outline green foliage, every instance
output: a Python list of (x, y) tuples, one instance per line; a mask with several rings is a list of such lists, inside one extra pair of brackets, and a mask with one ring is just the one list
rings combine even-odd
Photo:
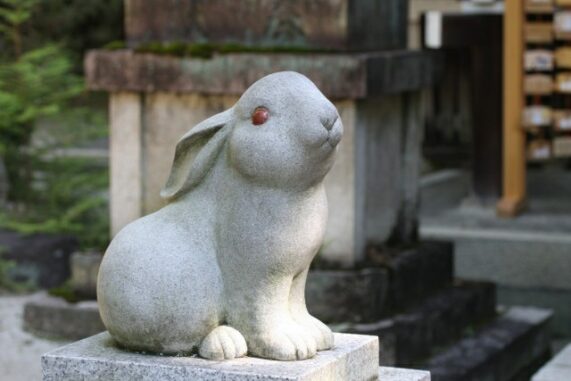
[(125, 41), (119, 40), (115, 40), (105, 44), (103, 47), (103, 49), (111, 50), (115, 50), (126, 49), (127, 47)]
[(70, 303), (76, 303), (82, 300), (82, 299), (73, 288), (69, 281), (60, 286), (52, 288), (48, 290), (48, 294), (55, 297), (59, 297), (65, 300)]
[[(64, 232), (76, 234), (84, 247), (104, 247), (108, 239), (108, 221), (105, 191), (108, 177), (106, 163), (97, 162), (90, 158), (81, 159), (60, 153), (67, 148), (72, 148), (106, 134), (105, 119), (101, 113), (85, 106), (86, 100), (82, 78), (76, 74), (77, 64), (62, 44), (48, 43), (42, 33), (52, 21), (48, 20), (46, 15), (59, 13), (66, 14), (68, 25), (50, 25), (57, 31), (59, 27), (68, 28), (67, 33), (77, 27), (77, 23), (95, 16), (88, 10), (101, 9), (103, 2), (52, 0), (48, 1), (30, 0), (0, 0), (0, 44), (11, 48), (0, 51), (0, 155), (6, 167), (10, 187), (8, 197), (9, 207), (0, 213), (0, 226), (28, 233), (39, 232)], [(32, 136), (38, 134), (38, 125), (57, 125), (49, 131), (49, 140), (40, 144), (31, 144)], [(70, 3), (78, 13), (74, 23), (67, 7)]]
[(0, 34), (5, 40), (10, 42), (12, 49), (3, 52), (0, 56), (0, 154), (17, 154), (8, 150), (18, 151), (20, 147), (28, 143), (33, 129), (33, 124), (39, 117), (56, 114), (61, 111), (65, 103), (82, 92), (83, 86), (81, 78), (70, 73), (72, 66), (68, 56), (59, 46), (48, 44), (31, 50), (23, 51), (24, 39), (23, 29), (31, 16), (32, 10), (39, 4), (39, 0), (1, 0), (0, 5)]
[(15, 60), (0, 62), (0, 153), (5, 153), (10, 147), (27, 144), (33, 130), (33, 124), (38, 118), (59, 113), (67, 101), (80, 94), (83, 90), (83, 81), (77, 76), (70, 73), (71, 63), (61, 49), (53, 45), (49, 45), (24, 53)]
[(31, 180), (27, 185), (26, 192), (20, 191), (20, 207), (0, 215), (0, 226), (26, 233), (59, 233), (63, 232), (74, 234), (79, 238), (82, 248), (104, 248), (109, 240), (108, 209), (107, 205), (108, 173), (107, 163), (103, 160), (90, 157), (82, 158), (66, 154), (66, 149), (73, 148), (82, 142), (87, 142), (106, 135), (106, 125), (102, 114), (82, 107), (76, 107), (73, 111), (69, 111), (50, 121), (54, 127), (48, 132), (51, 142), (39, 147), (31, 149), (24, 153), (30, 168), (33, 168)]
[(123, 0), (42, 0), (31, 14), (30, 22), (33, 26), (30, 30), (28, 39), (31, 44), (42, 45), (47, 42), (56, 41), (67, 48), (74, 66), (74, 72), (82, 72), (83, 56), (88, 49), (98, 48), (110, 41), (123, 39)]
[(11, 42), (13, 49), (13, 54), (18, 57), (21, 53), (23, 48), (22, 27), (30, 17), (33, 9), (39, 2), (39, 0), (3, 0), (0, 4), (0, 32)]

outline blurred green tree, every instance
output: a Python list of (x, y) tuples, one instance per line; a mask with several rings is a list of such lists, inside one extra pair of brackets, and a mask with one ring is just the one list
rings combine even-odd
[[(106, 132), (104, 116), (83, 105), (89, 102), (84, 91), (80, 62), (82, 53), (93, 44), (103, 45), (109, 34), (109, 40), (117, 39), (118, 32), (112, 28), (95, 26), (108, 22), (96, 16), (109, 12), (121, 16), (120, 1), (20, 0), (0, 0), (0, 157), (6, 169), (8, 184), (8, 206), (0, 216), (0, 225), (26, 232), (69, 232), (78, 235), (83, 246), (100, 247), (106, 245), (108, 234), (106, 201), (104, 192), (107, 187), (107, 167), (93, 160), (54, 154), (58, 150), (79, 145), (86, 140), (104, 136)], [(36, 145), (30, 143), (40, 121), (57, 120), (58, 129), (51, 131), (51, 144)], [(71, 52), (66, 44), (75, 48)]]
[(29, 42), (34, 44), (56, 41), (64, 45), (69, 53), (73, 63), (75, 72), (81, 73), (84, 53), (90, 49), (102, 47), (111, 41), (123, 40), (123, 0), (43, 0), (33, 10), (31, 14), (30, 23), (33, 27), (29, 30)]

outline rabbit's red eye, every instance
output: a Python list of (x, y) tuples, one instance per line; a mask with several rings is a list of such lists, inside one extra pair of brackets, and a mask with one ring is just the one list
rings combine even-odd
[(269, 111), (264, 107), (259, 107), (254, 110), (254, 111), (252, 115), (252, 123), (255, 125), (261, 125), (265, 123), (269, 117)]

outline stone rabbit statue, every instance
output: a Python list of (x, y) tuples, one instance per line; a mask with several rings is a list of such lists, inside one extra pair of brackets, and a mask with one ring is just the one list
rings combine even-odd
[(336, 109), (309, 79), (296, 72), (280, 72), (266, 76), (252, 85), (232, 108), (201, 122), (182, 137), (178, 143), (169, 179), (161, 194), (169, 202), (165, 207), (128, 225), (114, 238), (106, 252), (99, 273), (97, 294), (103, 322), (118, 344), (129, 349), (173, 354), (197, 351), (202, 357), (216, 360), (237, 358), (246, 355), (281, 360), (307, 359), (333, 346), (333, 335), (328, 327), (307, 312), (304, 291), (309, 265), (322, 243), (327, 219), (327, 203), (323, 180), (332, 166), (343, 127)]

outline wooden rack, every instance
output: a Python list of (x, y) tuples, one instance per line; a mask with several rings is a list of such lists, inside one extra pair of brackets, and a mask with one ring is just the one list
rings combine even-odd
[(503, 174), (503, 196), (498, 205), (498, 213), (503, 216), (514, 216), (524, 207), (526, 194), (526, 162), (538, 162), (571, 157), (571, 0), (506, 0), (504, 22), (504, 137)]

